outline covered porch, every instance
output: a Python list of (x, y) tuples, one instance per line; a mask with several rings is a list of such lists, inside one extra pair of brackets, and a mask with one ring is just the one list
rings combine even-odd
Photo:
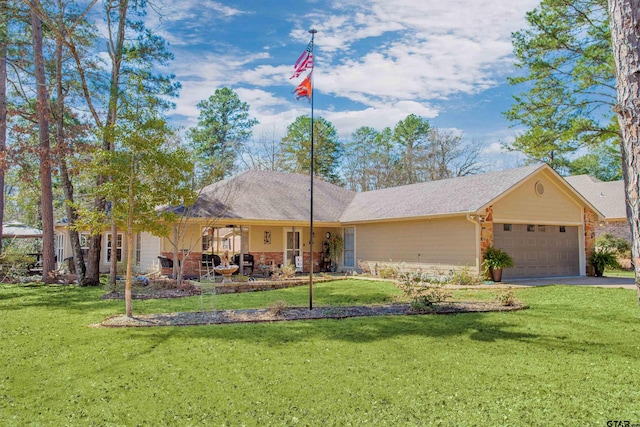
[[(309, 224), (304, 222), (282, 224), (247, 221), (238, 222), (218, 221), (215, 225), (199, 219), (193, 219), (184, 229), (178, 239), (165, 238), (162, 243), (161, 257), (165, 257), (173, 263), (176, 252), (182, 268), (183, 275), (191, 277), (200, 277), (206, 263), (217, 262), (227, 253), (232, 264), (240, 265), (240, 259), (244, 259), (243, 266), (237, 272), (248, 276), (267, 277), (276, 269), (284, 265), (291, 265), (299, 273), (309, 273), (313, 261), (313, 272), (329, 272), (332, 265), (337, 265), (341, 260), (330, 259), (328, 240), (333, 236), (342, 235), (342, 228), (337, 224), (314, 224), (314, 234), (313, 257), (310, 250), (310, 231)], [(172, 267), (162, 265), (162, 274), (172, 275)], [(173, 243), (178, 240), (178, 247)]]

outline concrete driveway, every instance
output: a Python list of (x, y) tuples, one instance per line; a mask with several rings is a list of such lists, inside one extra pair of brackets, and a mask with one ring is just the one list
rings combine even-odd
[(610, 288), (636, 289), (634, 278), (612, 277), (578, 277), (574, 276), (572, 277), (538, 278), (536, 279), (521, 279), (505, 280), (502, 284), (511, 284), (515, 286), (541, 286), (555, 284), (585, 286), (590, 286)]

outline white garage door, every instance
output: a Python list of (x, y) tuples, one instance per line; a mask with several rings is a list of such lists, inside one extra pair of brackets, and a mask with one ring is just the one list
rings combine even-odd
[(579, 275), (579, 250), (578, 227), (572, 226), (530, 225), (516, 224), (494, 224), (494, 247), (503, 249), (514, 258), (514, 268), (504, 269), (503, 278), (518, 278), (568, 276)]

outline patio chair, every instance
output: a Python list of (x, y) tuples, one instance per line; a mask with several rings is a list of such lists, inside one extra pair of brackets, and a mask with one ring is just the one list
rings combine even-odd
[(214, 279), (215, 276), (219, 276), (221, 274), (214, 272), (214, 267), (221, 265), (221, 260), (219, 256), (214, 254), (209, 254), (203, 253), (202, 256), (200, 271), (200, 280), (207, 279)]
[(248, 275), (253, 275), (254, 267), (254, 256), (250, 254), (243, 254), (243, 261), (242, 266), (240, 263), (240, 254), (233, 255), (233, 264), (241, 266), (236, 273), (233, 274), (240, 274), (241, 271), (244, 276), (245, 272), (245, 269), (250, 268), (250, 274)]
[(173, 268), (173, 260), (167, 257), (163, 256), (158, 256), (158, 258), (160, 262), (162, 268)]
[[(164, 256), (158, 256), (158, 258), (160, 262), (161, 267), (161, 271), (162, 273), (162, 268), (171, 269), (173, 269), (174, 264), (172, 259)], [(166, 276), (167, 278), (173, 279), (174, 277), (172, 273)], [(178, 266), (182, 265), (181, 264), (179, 259), (178, 262)]]

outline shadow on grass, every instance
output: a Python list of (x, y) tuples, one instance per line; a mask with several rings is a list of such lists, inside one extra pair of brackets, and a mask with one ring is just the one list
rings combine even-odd
[(102, 310), (106, 307), (107, 302), (100, 300), (100, 296), (105, 292), (103, 286), (89, 287), (80, 287), (76, 285), (51, 285), (39, 283), (32, 283), (28, 284), (0, 284), (0, 306), (2, 310), (21, 310), (27, 308), (44, 308), (56, 310), (61, 309), (66, 310), (86, 312), (91, 309)]
[(195, 339), (243, 341), (253, 344), (257, 343), (271, 347), (283, 346), (297, 342), (324, 340), (346, 341), (352, 343), (367, 343), (405, 337), (445, 338), (466, 336), (475, 341), (490, 342), (505, 340), (527, 342), (539, 339), (541, 335), (510, 331), (518, 325), (487, 319), (487, 313), (469, 313), (452, 315), (422, 315), (366, 317), (337, 320), (333, 319), (307, 320), (272, 323), (255, 323), (170, 327), (157, 327), (127, 330), (128, 335), (145, 340), (150, 340), (152, 344), (158, 345), (169, 339)]

